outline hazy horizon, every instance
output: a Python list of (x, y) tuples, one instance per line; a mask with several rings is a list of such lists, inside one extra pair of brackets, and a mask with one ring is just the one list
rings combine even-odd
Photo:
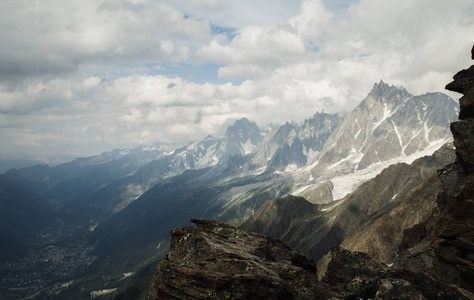
[(299, 122), (318, 111), (335, 112), (350, 110), (364, 98), (375, 82), (382, 80), (388, 84), (404, 86), (410, 93), (442, 92), (457, 98), (456, 94), (445, 92), (444, 87), (458, 70), (470, 66), (469, 54), (473, 41), (468, 38), (474, 30), (474, 3), (467, 0), (444, 1), (308, 0), (246, 1), (215, 0), (197, 1), (109, 0), (90, 2), (64, 1), (43, 3), (24, 0), (12, 1), (8, 0), (1, 3), (0, 94), (1, 153), (23, 152), (32, 155), (92, 155), (118, 148), (130, 148), (156, 143), (196, 141), (210, 134), (218, 135), (234, 120), (246, 117), (263, 126), (269, 123)]

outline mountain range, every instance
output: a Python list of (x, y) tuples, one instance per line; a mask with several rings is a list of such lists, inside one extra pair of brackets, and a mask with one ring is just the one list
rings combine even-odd
[[(269, 297), (273, 299), (451, 299), (468, 300), (474, 298), (474, 139), (474, 65), (457, 73), (446, 89), (461, 93), (459, 120), (450, 124), (456, 150), (445, 146), (432, 155), (419, 158), (410, 164), (401, 163), (392, 165), (345, 197), (328, 204), (314, 204), (301, 197), (289, 196), (268, 201), (238, 229), (217, 220), (191, 219), (196, 227), (189, 226), (172, 229), (169, 253), (157, 266), (151, 286), (146, 294), (148, 299), (244, 299)], [(398, 149), (404, 157), (414, 139), (404, 140), (404, 130), (399, 128), (403, 124), (390, 120), (399, 142)], [(384, 117), (372, 126), (372, 136), (384, 120), (394, 115), (396, 110), (385, 109)], [(424, 122), (425, 140), (417, 140), (415, 144), (430, 142), (432, 129)], [(342, 162), (359, 167), (365, 154), (352, 161), (346, 156)], [(388, 153), (384, 147), (374, 152), (379, 160)], [(274, 237), (282, 239), (300, 250), (295, 249)], [(127, 295), (131, 290), (124, 290), (117, 295)], [(421, 130), (416, 129), (412, 131), (416, 137)], [(340, 146), (342, 157), (348, 154)], [(474, 60), (474, 46), (470, 57)], [(391, 132), (384, 132), (387, 139)], [(351, 154), (357, 155), (357, 147)]]
[[(65, 260), (55, 269), (59, 275), (47, 279), (39, 269), (38, 256), (28, 256), (42, 283), (28, 284), (20, 279), (13, 283), (1, 280), (4, 299), (11, 297), (10, 286), (15, 284), (24, 297), (34, 293), (64, 297), (90, 297), (90, 292), (104, 290), (111, 286), (123, 286), (141, 270), (155, 263), (166, 254), (169, 243), (169, 229), (187, 224), (190, 218), (215, 218), (286, 240), (316, 258), (322, 258), (333, 243), (368, 251), (389, 263), (391, 255), (357, 242), (357, 228), (377, 229), (374, 236), (381, 240), (393, 239), (395, 245), (401, 238), (394, 233), (387, 233), (381, 223), (366, 224), (361, 217), (367, 215), (393, 215), (392, 222), (400, 225), (397, 230), (408, 227), (424, 219), (424, 215), (410, 215), (407, 200), (417, 189), (430, 191), (432, 196), (440, 186), (433, 177), (437, 169), (453, 159), (453, 151), (447, 148), (434, 152), (452, 140), (448, 125), (457, 119), (458, 103), (440, 92), (414, 96), (401, 87), (390, 86), (382, 81), (373, 86), (367, 97), (351, 112), (344, 114), (317, 113), (300, 124), (292, 123), (264, 128), (245, 118), (228, 127), (223, 138), (209, 136), (201, 141), (185, 145), (157, 145), (129, 150), (117, 150), (51, 167), (44, 165), (10, 170), (4, 174), (6, 192), (19, 188), (27, 193), (21, 203), (38, 203), (51, 211), (37, 214), (54, 216), (54, 220), (44, 220), (33, 217), (25, 219), (35, 230), (36, 237), (49, 236), (57, 249), (65, 252)], [(82, 265), (71, 267), (65, 262), (74, 262), (74, 257), (67, 258), (68, 244), (72, 238), (80, 244)], [(12, 223), (4, 228), (18, 228), (17, 236), (27, 245), (32, 233)], [(33, 240), (39, 253), (47, 253), (50, 242)], [(6, 197), (2, 197), (0, 205), (13, 207)], [(419, 204), (430, 208), (432, 197)], [(379, 196), (368, 201), (367, 196), (375, 194)], [(16, 203), (20, 212), (24, 204)], [(10, 264), (18, 264), (14, 257)], [(68, 228), (64, 232), (57, 228)], [(66, 287), (61, 285), (73, 281)], [(396, 211), (403, 206), (405, 210)]]

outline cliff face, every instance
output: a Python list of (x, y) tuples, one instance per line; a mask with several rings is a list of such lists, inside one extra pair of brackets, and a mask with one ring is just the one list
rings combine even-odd
[[(443, 188), (437, 196), (437, 203), (434, 214), (425, 221), (404, 231), (402, 240), (393, 266), (385, 270), (379, 266), (368, 263), (361, 262), (355, 253), (339, 248), (334, 249), (325, 259), (328, 266), (323, 281), (332, 284), (342, 281), (343, 293), (346, 298), (368, 294), (383, 299), (474, 299), (474, 157), (474, 65), (468, 69), (461, 71), (454, 76), (454, 81), (447, 85), (447, 89), (462, 93), (459, 121), (451, 124), (456, 150), (456, 161), (437, 172)], [(368, 274), (359, 269), (360, 265), (369, 266), (371, 270), (379, 270)], [(350, 276), (334, 276), (335, 270)], [(471, 56), (474, 60), (474, 46)], [(412, 197), (415, 202), (419, 197)]]
[[(439, 175), (443, 185), (443, 191), (438, 198), (438, 210), (434, 217), (421, 226), (406, 231), (404, 241), (402, 245), (399, 266), (414, 271), (423, 272), (434, 278), (439, 278), (474, 293), (474, 108), (474, 65), (468, 69), (458, 72), (454, 77), (454, 81), (446, 86), (448, 90), (459, 92), (464, 95), (460, 100), (460, 110), (459, 121), (451, 124), (452, 131), (456, 148), (456, 162), (439, 171)], [(474, 46), (471, 53), (474, 60)]]

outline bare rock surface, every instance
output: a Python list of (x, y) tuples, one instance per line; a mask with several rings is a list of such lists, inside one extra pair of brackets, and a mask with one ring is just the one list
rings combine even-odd
[(283, 242), (271, 238), (241, 230), (219, 221), (211, 220), (193, 220), (197, 227), (183, 227), (171, 230), (172, 237), (169, 255), (158, 264), (148, 299), (334, 299), (473, 299), (469, 292), (436, 277), (410, 270), (389, 267), (382, 263), (377, 262), (364, 253), (351, 251), (335, 246), (329, 254), (328, 265), (322, 282), (318, 281), (316, 264), (298, 250), (292, 248)]
[(270, 238), (240, 230), (220, 221), (198, 220), (192, 219), (197, 227), (185, 227), (173, 229), (170, 249), (168, 257), (160, 262), (157, 268), (153, 286), (148, 299), (327, 299), (331, 297), (332, 293), (327, 286), (318, 281), (316, 273), (316, 265), (301, 252), (292, 248), (283, 242)]

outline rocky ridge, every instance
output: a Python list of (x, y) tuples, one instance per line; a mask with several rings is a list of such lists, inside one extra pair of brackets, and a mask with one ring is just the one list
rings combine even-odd
[(449, 148), (442, 148), (433, 155), (421, 158), (409, 165), (403, 163), (390, 166), (374, 178), (361, 186), (352, 193), (338, 201), (322, 205), (309, 203), (305, 198), (290, 196), (265, 202), (257, 212), (241, 225), (242, 229), (266, 235), (282, 240), (303, 251), (313, 259), (317, 261), (329, 251), (333, 245), (341, 245), (351, 250), (366, 252), (378, 260), (387, 263), (392, 263), (397, 249), (403, 237), (403, 230), (425, 221), (432, 213), (437, 204), (437, 196), (442, 190), (442, 185), (436, 171), (455, 159), (454, 150)]
[(280, 299), (326, 299), (333, 295), (328, 286), (318, 281), (316, 273), (316, 265), (301, 252), (292, 248), (283, 242), (257, 234), (245, 232), (220, 221), (199, 220), (193, 219), (197, 227), (183, 227), (171, 230), (171, 240), (170, 251), (166, 258), (158, 264), (153, 284), (148, 299)]
[(339, 247), (333, 247), (329, 257), (329, 262), (322, 281), (318, 280), (316, 264), (301, 252), (278, 240), (241, 230), (220, 221), (191, 219), (198, 227), (189, 226), (173, 229), (171, 233), (171, 242), (169, 254), (158, 264), (148, 296), (148, 300), (163, 299), (285, 299), (473, 299), (468, 291), (430, 276), (401, 269), (389, 267), (370, 258), (367, 254), (360, 252), (352, 252)]
[(408, 156), (437, 143), (444, 144), (446, 138), (449, 134), (449, 122), (456, 120), (457, 109), (448, 109), (456, 104), (452, 98), (440, 93), (429, 93), (418, 96), (413, 96), (402, 87), (391, 86), (381, 81), (374, 85), (367, 97), (352, 111), (345, 117), (343, 122), (331, 135), (322, 149), (311, 172), (314, 177), (331, 177), (335, 174), (347, 173), (356, 170), (363, 170), (374, 164), (398, 157)]

